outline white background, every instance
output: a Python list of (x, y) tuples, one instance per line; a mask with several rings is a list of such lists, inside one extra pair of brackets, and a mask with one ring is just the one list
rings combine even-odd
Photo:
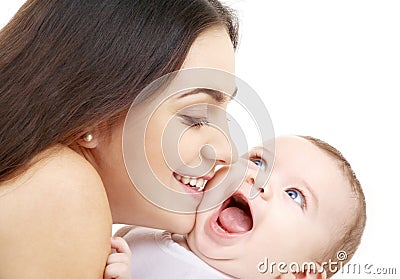
[(361, 245), (351, 263), (372, 264), (376, 267), (397, 267), (397, 276), (371, 275), (338, 274), (333, 278), (393, 279), (398, 278), (400, 271), (399, 242), (400, 232), (399, 220), (400, 206), (400, 162), (400, 101), (398, 97), (400, 93), (400, 1), (273, 1), (251, 0), (235, 1), (226, 1), (238, 10), (241, 21), (241, 39), (237, 57), (237, 75), (249, 83), (262, 97), (271, 115), (276, 134), (294, 134), (313, 135), (326, 141), (339, 149), (350, 162), (363, 186), (367, 202), (367, 227)]
[[(400, 102), (398, 98), (400, 91), (400, 3), (396, 1), (368, 1), (294, 1), (231, 0), (226, 2), (238, 10), (241, 23), (240, 30), (241, 38), (237, 56), (237, 75), (251, 85), (262, 98), (272, 117), (276, 134), (295, 134), (312, 135), (328, 142), (338, 148), (350, 162), (363, 185), (367, 201), (367, 225), (361, 246), (351, 263), (372, 264), (376, 267), (397, 267), (397, 274), (400, 274), (399, 248), (400, 226), (398, 226), (400, 209), (400, 155), (399, 140)], [(0, 2), (0, 27), (5, 24), (24, 1), (16, 0), (6, 3)], [(335, 278), (374, 278), (395, 279), (399, 275), (359, 275), (337, 274)]]

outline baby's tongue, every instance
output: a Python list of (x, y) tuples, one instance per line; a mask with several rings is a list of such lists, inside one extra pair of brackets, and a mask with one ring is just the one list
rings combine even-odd
[(250, 230), (252, 226), (252, 222), (251, 217), (248, 216), (242, 209), (235, 207), (230, 207), (225, 209), (220, 213), (219, 220), (221, 224), (226, 231), (230, 233), (236, 233), (245, 232)]

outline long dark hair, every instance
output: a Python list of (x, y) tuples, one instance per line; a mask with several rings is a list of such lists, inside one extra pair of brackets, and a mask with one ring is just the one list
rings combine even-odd
[(118, 116), (127, 110), (139, 92), (154, 80), (181, 67), (191, 45), (198, 35), (209, 28), (218, 25), (226, 28), (236, 49), (238, 39), (237, 20), (231, 10), (216, 0), (62, 0), (28, 0), (0, 33), (0, 183), (15, 177), (35, 155), (49, 147), (59, 143), (70, 145), (89, 128)]

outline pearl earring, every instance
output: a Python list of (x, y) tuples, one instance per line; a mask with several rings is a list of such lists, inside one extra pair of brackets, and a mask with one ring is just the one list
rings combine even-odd
[(89, 133), (87, 133), (83, 136), (83, 140), (88, 143), (92, 141), (93, 139), (93, 135)]

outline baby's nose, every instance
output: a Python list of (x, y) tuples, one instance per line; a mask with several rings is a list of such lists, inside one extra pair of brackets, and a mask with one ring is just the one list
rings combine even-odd
[(236, 163), (230, 166), (230, 170), (231, 174), (234, 174), (234, 179), (237, 183), (241, 183), (238, 186), (237, 190), (250, 199), (254, 198), (259, 192), (259, 188), (264, 186), (257, 182), (257, 177), (260, 170), (255, 164), (247, 159), (240, 158)]
[(253, 199), (257, 197), (259, 194), (264, 192), (266, 190), (264, 190), (267, 186), (268, 176), (266, 172), (262, 170), (257, 166), (253, 163), (251, 161), (247, 160), (247, 169), (246, 173), (245, 182), (243, 186), (245, 193), (244, 193), (249, 199)]

